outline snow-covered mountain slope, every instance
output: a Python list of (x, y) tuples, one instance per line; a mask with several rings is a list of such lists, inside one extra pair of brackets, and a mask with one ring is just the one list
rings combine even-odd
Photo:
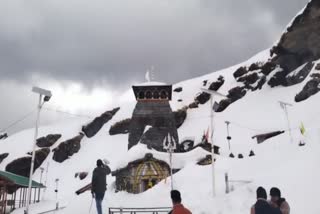
[[(307, 213), (318, 214), (320, 210), (320, 205), (317, 201), (317, 194), (320, 190), (319, 184), (320, 174), (318, 165), (320, 161), (319, 151), (320, 147), (320, 92), (315, 94), (300, 102), (296, 102), (295, 97), (313, 77), (312, 75), (320, 73), (316, 67), (319, 62), (319, 58), (309, 58), (293, 65), (294, 69), (285, 71), (285, 80), (282, 78), (278, 86), (267, 84), (277, 73), (286, 70), (281, 66), (287, 66), (280, 59), (287, 55), (277, 51), (276, 56), (270, 57), (270, 50), (265, 50), (247, 61), (238, 65), (200, 77), (175, 84), (173, 88), (182, 87), (182, 92), (174, 92), (171, 107), (176, 110), (195, 102), (195, 97), (201, 92), (201, 88), (207, 87), (223, 75), (224, 83), (217, 91), (228, 96), (230, 89), (241, 87), (247, 92), (244, 97), (232, 102), (225, 110), (215, 113), (214, 142), (221, 147), (221, 155), (217, 156), (216, 167), (216, 174), (217, 197), (213, 199), (211, 189), (211, 166), (198, 166), (195, 161), (200, 152), (194, 151), (186, 156), (187, 162), (178, 163), (184, 168), (174, 175), (174, 186), (181, 191), (184, 204), (191, 209), (193, 213), (232, 214), (241, 214), (248, 213), (251, 205), (255, 202), (255, 189), (259, 186), (269, 187), (278, 186), (291, 205), (291, 213), (296, 214)], [(132, 92), (127, 103), (120, 106), (120, 110), (102, 128), (93, 138), (83, 138), (80, 150), (63, 163), (54, 162), (52, 151), (42, 164), (45, 169), (49, 162), (49, 170), (46, 184), (48, 188), (45, 193), (45, 203), (33, 207), (33, 213), (45, 209), (54, 208), (55, 192), (55, 179), (59, 177), (59, 200), (61, 205), (67, 205), (65, 209), (58, 212), (67, 214), (80, 213), (89, 213), (91, 194), (88, 192), (78, 196), (74, 192), (89, 183), (92, 171), (98, 158), (107, 158), (110, 162), (110, 168), (115, 169), (123, 165), (124, 160), (131, 159), (146, 150), (146, 146), (138, 145), (128, 152), (128, 134), (109, 136), (109, 129), (114, 123), (131, 117), (135, 104), (134, 96)], [(108, 190), (104, 206), (105, 211), (109, 207), (164, 207), (171, 206), (169, 195), (171, 182), (169, 178), (144, 193), (137, 195), (130, 194), (123, 192), (115, 193), (114, 177), (108, 176)], [(211, 109), (208, 101), (203, 104), (197, 103), (198, 108), (188, 108), (186, 120), (178, 130), (180, 139), (190, 138), (199, 143), (204, 132), (208, 129), (210, 122), (209, 116)], [(0, 142), (0, 153), (10, 153), (0, 164), (0, 169), (4, 170), (8, 163), (18, 158), (26, 156), (27, 152), (31, 151), (34, 130), (30, 129), (14, 135)], [(40, 128), (38, 136), (44, 136), (48, 134), (58, 133), (63, 136), (52, 148), (56, 147), (62, 142), (75, 136), (81, 131), (81, 127), (90, 121), (86, 119), (71, 119), (60, 123)], [(256, 82), (248, 84), (234, 77), (234, 72), (241, 67), (246, 67), (247, 73), (241, 76), (256, 73), (260, 80), (264, 75), (266, 80), (261, 89), (253, 90)], [(299, 73), (309, 61), (313, 63), (311, 69), (301, 82), (294, 84), (287, 84), (287, 76)], [(286, 132), (268, 140), (258, 145), (252, 136), (285, 129)], [(293, 104), (288, 110), (294, 142), (290, 142), (285, 114), (278, 101), (283, 101)], [(230, 159), (229, 154), (225, 121), (231, 121), (230, 130), (232, 151), (236, 156), (240, 153), (244, 155), (243, 159)], [(225, 194), (224, 176), (226, 172), (232, 180), (249, 181), (233, 183), (234, 189), (231, 193)], [(320, 13), (316, 1), (311, 1), (302, 14), (307, 18), (310, 11), (314, 14)], [(305, 147), (298, 147), (301, 137), (299, 127), (302, 121), (306, 129)], [(89, 176), (81, 181), (75, 177), (75, 173), (84, 171), (90, 172)], [(266, 74), (262, 74), (263, 67), (268, 61), (275, 64)], [(40, 171), (36, 170), (35, 175), (36, 180), (40, 180)], [(248, 157), (250, 150), (254, 151), (256, 156)], [(293, 32), (292, 25), (298, 25), (294, 20), (288, 33)], [(217, 103), (226, 98), (214, 97)], [(157, 157), (163, 159), (166, 155), (159, 153)], [(174, 156), (174, 161), (180, 161), (179, 155)], [(299, 15), (299, 27), (304, 19)], [(259, 67), (247, 69), (256, 63)], [(22, 213), (22, 210), (17, 210), (13, 213)], [(282, 44), (283, 38), (278, 44)], [(203, 81), (207, 81), (206, 87)]]

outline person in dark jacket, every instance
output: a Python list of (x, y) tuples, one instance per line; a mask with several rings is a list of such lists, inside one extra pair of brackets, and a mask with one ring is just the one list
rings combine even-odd
[(97, 159), (97, 167), (94, 169), (92, 177), (92, 185), (91, 189), (92, 195), (95, 199), (96, 201), (97, 214), (102, 214), (102, 202), (104, 198), (105, 192), (107, 188), (106, 186), (107, 186), (106, 176), (111, 173), (111, 172), (110, 168), (106, 165), (104, 165), (103, 161), (99, 159), (98, 161)]
[(281, 192), (279, 188), (274, 187), (270, 189), (271, 203), (272, 206), (280, 209), (282, 214), (290, 214), (290, 207), (288, 203), (285, 198), (281, 198)]
[(171, 197), (173, 205), (173, 210), (168, 213), (170, 214), (192, 214), (188, 209), (183, 206), (180, 192), (176, 190), (172, 190), (171, 193)]
[(267, 194), (266, 190), (262, 187), (259, 187), (256, 192), (257, 196), (257, 202), (252, 206), (250, 214), (281, 214), (280, 210), (272, 207), (268, 202), (267, 199)]

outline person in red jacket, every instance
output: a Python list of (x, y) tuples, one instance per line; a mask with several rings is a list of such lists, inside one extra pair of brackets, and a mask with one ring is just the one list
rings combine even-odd
[(193, 214), (188, 209), (183, 206), (180, 192), (176, 190), (172, 190), (171, 193), (171, 197), (173, 205), (173, 210), (169, 213), (172, 214)]

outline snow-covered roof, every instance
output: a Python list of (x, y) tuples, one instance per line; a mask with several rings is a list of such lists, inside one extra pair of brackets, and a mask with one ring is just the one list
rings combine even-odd
[[(121, 169), (127, 167), (128, 164), (134, 161), (141, 159), (143, 159), (147, 153), (153, 154), (153, 158), (169, 163), (169, 154), (165, 152), (160, 152), (153, 150), (148, 149), (146, 145), (142, 144), (138, 144), (130, 149), (126, 155), (126, 158), (122, 159), (122, 160), (115, 164), (115, 169)], [(187, 164), (193, 163), (197, 163), (198, 162), (204, 158), (210, 153), (201, 148), (197, 148), (189, 152), (183, 153), (174, 153), (173, 156), (173, 161), (172, 161), (174, 170), (175, 169), (180, 169), (184, 168)]]
[(156, 82), (152, 81), (150, 82), (146, 82), (133, 85), (136, 86), (161, 86), (168, 85), (168, 84), (160, 82)]

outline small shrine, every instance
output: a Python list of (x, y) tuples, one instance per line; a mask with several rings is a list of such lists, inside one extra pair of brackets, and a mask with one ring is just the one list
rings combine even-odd
[(170, 169), (169, 165), (165, 162), (154, 158), (151, 153), (147, 153), (144, 158), (139, 159), (131, 162), (125, 167), (112, 172), (112, 175), (116, 177), (116, 191), (125, 191), (136, 194), (141, 193), (151, 188), (163, 180), (170, 176)]

